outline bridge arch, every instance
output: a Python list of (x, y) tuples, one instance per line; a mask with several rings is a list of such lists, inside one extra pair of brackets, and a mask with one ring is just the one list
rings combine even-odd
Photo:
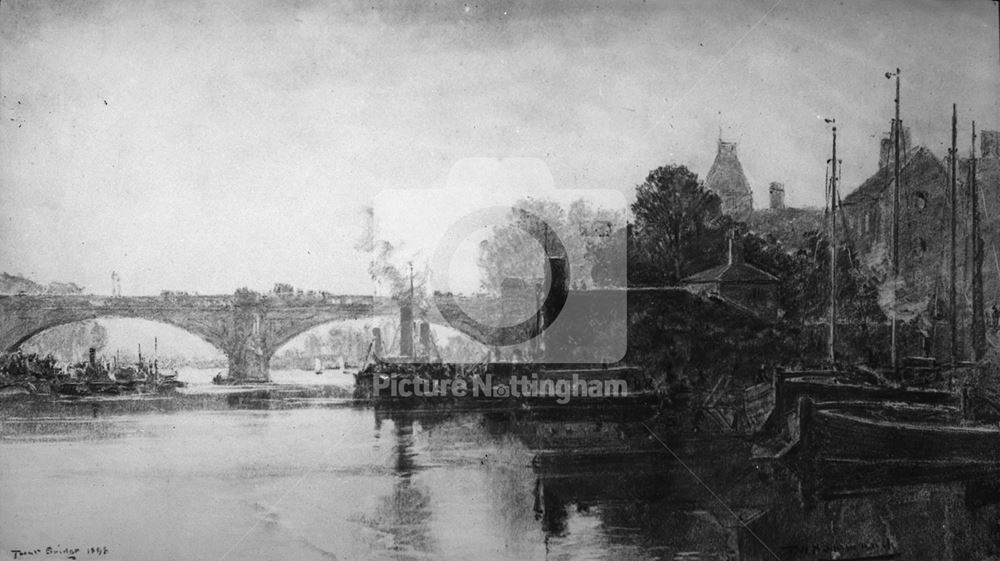
[(57, 319), (53, 319), (38, 322), (26, 327), (22, 332), (14, 336), (12, 340), (4, 342), (4, 352), (13, 352), (36, 336), (58, 327), (80, 322), (107, 319), (139, 320), (172, 327), (194, 336), (203, 341), (224, 355), (226, 354), (226, 350), (219, 339), (211, 334), (191, 327), (182, 321), (173, 321), (169, 318), (160, 318), (146, 317), (140, 314), (104, 313), (86, 313), (63, 316)]

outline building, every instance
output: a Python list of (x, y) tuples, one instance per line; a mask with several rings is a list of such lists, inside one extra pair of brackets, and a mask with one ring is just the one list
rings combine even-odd
[(784, 184), (779, 182), (772, 182), (769, 187), (770, 209), (775, 210), (780, 210), (785, 208), (784, 199)]
[[(945, 234), (949, 220), (950, 198), (947, 166), (927, 148), (919, 146), (902, 153), (900, 168), (899, 215), (899, 262), (902, 292), (908, 295), (906, 300), (914, 302), (944, 294), (941, 283), (949, 253), (949, 237)], [(890, 158), (880, 158), (881, 168), (843, 200), (842, 206), (848, 227), (841, 232), (863, 257), (865, 262), (883, 274), (891, 270), (892, 248), (893, 166)]]
[(717, 154), (704, 182), (704, 187), (720, 196), (722, 213), (746, 224), (750, 231), (769, 239), (775, 243), (782, 243), (792, 250), (807, 242), (806, 234), (812, 231), (821, 231), (824, 227), (823, 210), (814, 208), (790, 208), (785, 205), (785, 185), (780, 182), (772, 182), (769, 187), (770, 208), (754, 209), (752, 190), (737, 155), (737, 144), (719, 139)]
[[(948, 158), (940, 159), (924, 146), (911, 147), (908, 131), (903, 130), (901, 152), (899, 204), (899, 258), (900, 280), (896, 292), (904, 319), (919, 316), (932, 323), (949, 315), (948, 306), (951, 282), (951, 198)], [(841, 203), (848, 226), (841, 233), (858, 251), (862, 263), (884, 279), (892, 270), (893, 147), (891, 141), (883, 137), (879, 149), (879, 169), (846, 197)], [(983, 275), (985, 304), (988, 310), (993, 303), (1000, 301), (1000, 158), (1000, 132), (984, 130), (980, 137), (980, 155), (977, 164), (977, 177), (981, 223), (980, 239), (985, 243)], [(969, 160), (960, 158), (957, 164), (956, 252), (957, 270), (956, 286), (961, 345), (967, 346), (965, 326), (971, 325), (971, 282), (973, 269), (971, 247), (971, 200), (968, 180)], [(939, 333), (932, 336), (939, 342), (942, 338)]]
[(813, 208), (796, 208), (785, 206), (785, 184), (778, 182), (772, 182), (769, 187), (769, 195), (770, 203), (769, 208), (755, 210), (744, 219), (748, 229), (766, 239), (771, 243), (785, 245), (789, 251), (794, 250), (809, 242), (807, 235), (811, 232), (822, 232), (826, 227), (823, 209)]
[(700, 295), (718, 297), (751, 311), (763, 318), (774, 319), (778, 317), (778, 303), (777, 296), (778, 278), (745, 262), (742, 257), (742, 248), (730, 238), (728, 259), (727, 263), (687, 277), (681, 281), (687, 290)]
[(751, 188), (737, 155), (737, 143), (723, 141), (719, 139), (716, 157), (708, 173), (705, 178), (704, 187), (716, 193), (721, 199), (721, 212), (743, 221), (753, 210), (753, 200)]

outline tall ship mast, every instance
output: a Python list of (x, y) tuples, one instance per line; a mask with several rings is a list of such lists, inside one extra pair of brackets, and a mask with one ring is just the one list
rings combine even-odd
[(950, 346), (951, 364), (953, 368), (958, 361), (958, 343), (957, 298), (957, 206), (958, 202), (957, 191), (957, 105), (953, 104), (952, 126), (951, 147), (949, 151), (950, 201), (950, 283), (949, 291), (950, 321)]
[[(837, 149), (837, 128), (835, 124), (832, 129), (832, 156), (830, 162), (830, 178), (828, 186), (828, 208), (830, 209), (829, 222), (830, 238), (829, 242), (830, 248), (830, 301), (828, 347), (828, 360), (834, 364), (836, 360), (836, 351), (835, 347), (836, 335), (837, 307), (837, 234), (836, 220), (837, 206), (837, 188), (838, 172)], [(832, 123), (836, 120), (828, 120)]]
[(983, 242), (980, 236), (980, 222), (979, 199), (977, 180), (977, 162), (975, 149), (976, 135), (975, 121), (972, 121), (972, 129), (969, 166), (969, 195), (971, 199), (971, 238), (973, 275), (972, 280), (972, 341), (973, 357), (977, 362), (984, 357), (986, 352), (986, 323), (984, 305), (983, 280), (982, 273), (984, 253)]
[(893, 164), (892, 217), (891, 255), (892, 259), (892, 277), (891, 281), (892, 291), (891, 330), (891, 367), (892, 371), (898, 371), (899, 362), (898, 357), (897, 309), (897, 285), (899, 274), (899, 243), (900, 181), (900, 137), (902, 126), (900, 115), (900, 70), (897, 66), (895, 73), (886, 73), (886, 78), (895, 76), (895, 116), (892, 124), (893, 150)]

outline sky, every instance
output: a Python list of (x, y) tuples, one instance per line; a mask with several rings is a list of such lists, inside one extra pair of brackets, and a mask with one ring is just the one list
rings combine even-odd
[[(682, 163), (703, 177), (712, 162), (718, 138), (735, 142), (759, 207), (766, 203), (768, 182), (783, 181), (790, 206), (820, 205), (831, 134), (823, 118), (837, 119), (845, 192), (875, 171), (879, 138), (892, 117), (893, 84), (882, 74), (902, 67), (903, 117), (915, 140), (942, 155), (949, 134), (951, 103), (958, 103), (961, 139), (974, 118), (979, 129), (1000, 129), (1000, 78), (996, 4), (987, 0), (844, 2), (783, 0), (655, 2), (436, 2), (432, 3), (204, 1), (123, 2), (30, 0), (0, 3), (0, 269), (42, 282), (73, 281), (96, 293), (111, 293), (111, 271), (118, 271), (124, 294), (156, 294), (165, 289), (220, 295), (244, 286), (264, 291), (277, 282), (338, 293), (371, 294), (366, 252), (359, 250), (369, 207), (386, 190), (444, 189), (455, 165), (469, 158), (534, 158), (544, 162), (557, 189), (621, 191), (627, 201), (651, 168)], [(411, 211), (433, 224), (431, 209), (417, 205)]]

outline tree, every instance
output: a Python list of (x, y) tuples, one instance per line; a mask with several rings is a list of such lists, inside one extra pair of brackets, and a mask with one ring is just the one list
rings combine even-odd
[[(620, 212), (604, 208), (596, 208), (583, 199), (575, 200), (566, 208), (554, 201), (528, 198), (517, 202), (509, 215), (508, 223), (493, 227), (490, 238), (481, 244), (478, 261), (483, 287), (487, 292), (498, 293), (503, 279), (514, 278), (529, 280), (543, 277), (544, 257), (536, 239), (529, 230), (533, 227), (533, 222), (521, 210), (538, 217), (557, 234), (566, 251), (569, 262), (571, 286), (584, 289), (595, 285), (604, 286), (592, 273), (597, 253), (614, 241), (613, 235), (624, 219)], [(613, 271), (605, 270), (600, 278), (603, 282), (613, 277)]]
[(61, 361), (66, 362), (72, 362), (86, 359), (89, 347), (93, 347), (99, 352), (107, 346), (108, 337), (106, 328), (98, 322), (93, 320), (87, 320), (54, 327), (33, 337), (23, 344), (24, 352), (32, 352), (40, 354), (51, 354)]
[(721, 199), (701, 185), (696, 175), (684, 166), (667, 165), (651, 171), (644, 183), (636, 187), (636, 199), (631, 207), (634, 218), (633, 235), (630, 240), (635, 244), (634, 255), (637, 261), (638, 277), (645, 284), (656, 280), (642, 277), (654, 274), (660, 275), (659, 283), (673, 284), (679, 281), (688, 270), (692, 257), (702, 255), (698, 250), (707, 237), (718, 238), (723, 231), (722, 226)]

